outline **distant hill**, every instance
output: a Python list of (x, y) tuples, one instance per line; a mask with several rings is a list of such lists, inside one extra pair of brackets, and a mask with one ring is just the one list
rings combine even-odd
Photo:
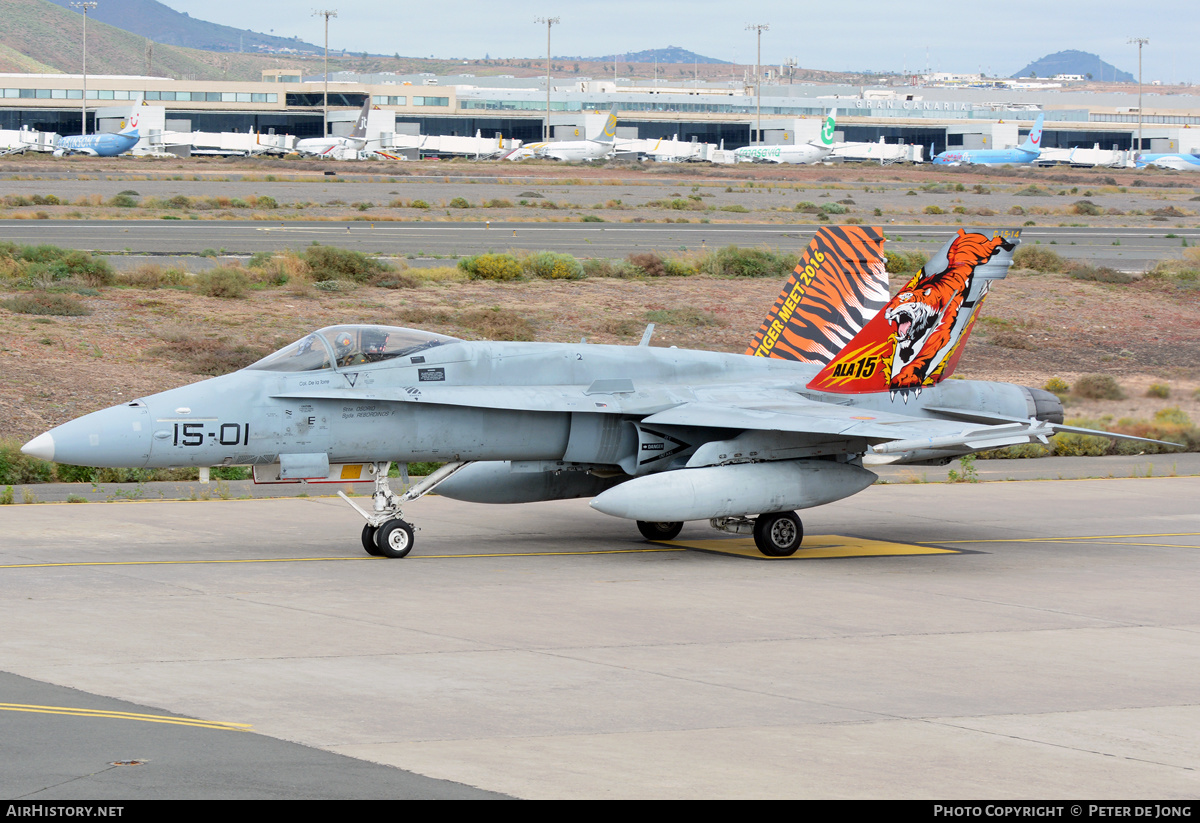
[[(88, 23), (88, 74), (148, 75), (205, 80), (259, 80), (264, 69), (290, 66), (292, 60), (282, 61), (279, 57), (248, 54), (217, 53), (157, 43), (148, 51), (146, 38), (93, 19)], [(0, 71), (27, 73), (80, 73), (82, 16), (47, 0), (3, 0), (5, 23), (0, 29)]]
[[(163, 44), (219, 52), (294, 53), (323, 53), (323, 48), (299, 40), (254, 32), (192, 18), (185, 12), (178, 12), (156, 0), (102, 0), (89, 14), (90, 20), (105, 23)], [(75, 13), (70, 6), (71, 0), (48, 0)]]
[(681, 47), (669, 46), (662, 49), (653, 49), (607, 56), (562, 58), (559, 59), (575, 59), (587, 62), (600, 62), (617, 60), (630, 63), (652, 63), (657, 62), (661, 64), (726, 64), (730, 62), (699, 55)]
[(1133, 82), (1137, 79), (1130, 73), (1121, 71), (1094, 54), (1073, 50), (1066, 50), (1040, 58), (1011, 76), (1013, 79), (1034, 77), (1039, 78), (1051, 78), (1059, 74), (1072, 74), (1081, 75), (1096, 81), (1115, 82)]

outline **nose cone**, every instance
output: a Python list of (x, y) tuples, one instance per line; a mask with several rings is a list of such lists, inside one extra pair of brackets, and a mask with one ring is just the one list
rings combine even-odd
[(55, 443), (51, 433), (43, 433), (27, 443), (21, 449), (22, 453), (37, 458), (48, 461), (53, 461), (55, 453)]
[(138, 401), (92, 413), (57, 427), (33, 439), (22, 448), (23, 452), (32, 456), (65, 464), (104, 467), (136, 468), (145, 466), (149, 460), (152, 435), (149, 414), (145, 404)]

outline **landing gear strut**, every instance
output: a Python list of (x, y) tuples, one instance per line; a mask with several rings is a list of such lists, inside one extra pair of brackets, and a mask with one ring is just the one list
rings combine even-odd
[(361, 537), (363, 548), (369, 555), (393, 558), (403, 558), (409, 554), (414, 544), (414, 527), (402, 518), (401, 506), (426, 494), (470, 463), (466, 461), (448, 463), (411, 487), (401, 495), (397, 495), (390, 487), (388, 475), (391, 462), (376, 462), (371, 466), (375, 476), (375, 490), (372, 496), (373, 512), (366, 511), (342, 492), (338, 490), (338, 495), (363, 516), (366, 521)]

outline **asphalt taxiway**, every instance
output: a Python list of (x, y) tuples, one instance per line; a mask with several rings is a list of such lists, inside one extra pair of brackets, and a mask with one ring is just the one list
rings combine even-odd
[[(51, 244), (74, 249), (121, 254), (195, 254), (209, 249), (237, 256), (266, 251), (302, 250), (315, 242), (368, 253), (396, 256), (456, 256), (518, 248), (558, 251), (582, 257), (622, 258), (640, 250), (652, 249), (664, 253), (713, 249), (729, 245), (772, 248), (797, 253), (807, 246), (820, 224), (598, 223), (327, 221), (0, 220), (0, 233), (8, 241), (30, 245)], [(1101, 228), (1042, 226), (1022, 229), (1023, 242), (1052, 244), (1061, 255), (1127, 270), (1141, 270), (1163, 259), (1179, 257), (1183, 248), (1200, 243), (1200, 230), (1173, 228)], [(936, 251), (958, 227), (887, 224), (888, 249)]]
[[(0, 712), (21, 719), (21, 768), (0, 767), (3, 796), (43, 799), (71, 796), (72, 774), (132, 774), (106, 795), (204, 797), (236, 796), (209, 768), (220, 753), (237, 769), (239, 796), (275, 797), (290, 775), (244, 742), (252, 735), (305, 749), (333, 781), (346, 768), (370, 780), (375, 768), (518, 797), (985, 797), (1191, 798), (1200, 790), (1195, 685), (1199, 678), (1200, 477), (876, 486), (847, 500), (804, 512), (808, 546), (792, 559), (767, 560), (697, 523), (670, 544), (646, 544), (630, 523), (597, 514), (581, 500), (495, 508), (426, 497), (405, 510), (419, 528), (415, 552), (403, 561), (368, 558), (358, 545), (361, 519), (337, 498), (0, 506), (0, 670)], [(122, 745), (77, 748), (72, 741), (103, 726), (125, 736)], [(147, 722), (124, 714), (186, 717), (192, 726)], [(36, 706), (108, 711), (39, 714)], [(114, 760), (141, 758), (144, 765), (111, 767)], [(211, 758), (196, 765), (197, 745)]]

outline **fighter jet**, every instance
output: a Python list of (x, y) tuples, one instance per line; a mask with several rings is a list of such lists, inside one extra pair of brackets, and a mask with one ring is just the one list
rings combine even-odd
[[(949, 379), (992, 282), (1006, 275), (1020, 232), (958, 233), (890, 301), (880, 229), (843, 225), (819, 230), (744, 355), (650, 347), (651, 326), (638, 346), (520, 342), (471, 342), (427, 331), (371, 325), (338, 325), (318, 330), (238, 372), (94, 412), (46, 432), (22, 447), (26, 454), (63, 463), (111, 467), (252, 466), (258, 482), (372, 482), (374, 489), (369, 510), (340, 493), (365, 519), (361, 544), (369, 554), (403, 558), (414, 547), (413, 528), (403, 517), (403, 506), (429, 492), (480, 503), (512, 503), (585, 497), (601, 512), (634, 521), (647, 540), (673, 540), (685, 521), (707, 520), (719, 531), (754, 535), (757, 547), (768, 556), (790, 556), (800, 547), (804, 528), (795, 511), (848, 497), (872, 484), (877, 476), (866, 467), (879, 462), (940, 463), (976, 451), (1041, 440), (1061, 431), (1113, 435), (1065, 426), (1058, 397), (1035, 387)], [(390, 488), (389, 466), (432, 460), (445, 465), (401, 493)]]

